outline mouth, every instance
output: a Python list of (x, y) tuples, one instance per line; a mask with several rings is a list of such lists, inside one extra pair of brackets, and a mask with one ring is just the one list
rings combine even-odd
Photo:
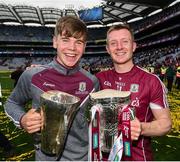
[(74, 64), (76, 62), (78, 58), (76, 54), (72, 53), (67, 53), (65, 54), (66, 60), (67, 61), (70, 63)]
[(122, 56), (126, 54), (126, 52), (116, 52), (117, 57), (118, 56)]
[(73, 53), (66, 53), (66, 56), (70, 57), (74, 57), (77, 56)]

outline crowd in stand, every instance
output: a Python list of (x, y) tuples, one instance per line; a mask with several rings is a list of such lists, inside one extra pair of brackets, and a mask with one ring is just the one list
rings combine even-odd
[(155, 48), (148, 50), (144, 50), (140, 52), (136, 52), (135, 55), (135, 63), (139, 65), (140, 66), (145, 66), (150, 64), (154, 64), (154, 65), (159, 62), (160, 63), (162, 63), (164, 59), (169, 57), (178, 58), (180, 54), (180, 44), (178, 45), (171, 45), (159, 48)]
[[(140, 24), (140, 22), (134, 23), (132, 25), (133, 28), (135, 33), (137, 33), (144, 30), (145, 29), (147, 29), (153, 25), (160, 23), (163, 21), (165, 21), (179, 14), (180, 14), (180, 3), (177, 3), (177, 4), (169, 8), (163, 9), (165, 10), (161, 12), (152, 16), (142, 20)], [(155, 23), (152, 23), (153, 22)]]
[[(155, 66), (161, 64), (159, 65), (165, 64), (166, 66), (171, 63), (172, 64), (180, 64), (179, 57), (180, 59), (180, 44), (178, 45), (168, 45), (170, 46), (155, 49), (151, 49), (146, 51), (135, 53), (135, 63), (139, 65), (141, 67), (145, 67), (151, 65)], [(50, 57), (22, 57), (18, 58), (10, 57), (5, 57), (0, 60), (0, 68), (3, 69), (15, 69), (20, 66), (24, 68), (30, 65), (31, 64), (47, 64), (52, 61), (53, 57), (54, 56)], [(102, 70), (111, 68), (112, 66), (112, 62), (110, 57), (108, 56), (98, 56), (96, 57), (83, 57), (81, 60), (81, 66), (89, 70), (93, 73), (95, 73)]]
[(17, 68), (18, 67), (26, 68), (28, 66), (32, 64), (47, 64), (52, 61), (53, 57), (3, 57), (0, 61), (0, 68), (3, 70), (13, 70)]

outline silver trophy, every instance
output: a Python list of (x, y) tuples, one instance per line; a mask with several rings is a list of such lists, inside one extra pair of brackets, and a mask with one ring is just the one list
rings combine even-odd
[(43, 126), (41, 130), (41, 148), (42, 152), (43, 152), (50, 155), (58, 155), (62, 153), (68, 132), (78, 108), (79, 108), (80, 100), (78, 97), (71, 95), (67, 93), (55, 90), (51, 90), (46, 92), (41, 95), (41, 113), (43, 120)]
[(112, 148), (114, 143), (118, 136), (118, 116), (121, 112), (123, 108), (123, 107), (127, 106), (130, 102), (130, 92), (128, 91), (121, 91), (106, 89), (107, 90), (102, 90), (98, 92), (95, 92), (90, 94), (91, 104), (93, 105), (97, 105), (101, 107), (100, 116), (100, 141), (100, 149), (102, 153), (106, 153), (109, 154)]

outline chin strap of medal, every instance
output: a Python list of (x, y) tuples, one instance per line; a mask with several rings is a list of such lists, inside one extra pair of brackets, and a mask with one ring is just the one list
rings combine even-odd
[(89, 156), (88, 154), (89, 158), (88, 157), (89, 161), (100, 161), (102, 158), (100, 147), (101, 147), (100, 144), (100, 114), (102, 110), (102, 106), (101, 104), (98, 104), (94, 105), (91, 109), (91, 121), (89, 125)]
[(129, 160), (131, 160), (132, 150), (131, 134), (130, 125), (130, 120), (133, 119), (134, 119), (134, 112), (129, 105), (124, 105), (126, 106), (123, 106), (122, 110), (119, 115), (119, 127), (118, 125), (119, 134), (118, 138), (115, 141), (110, 153), (108, 160), (111, 161), (121, 161), (123, 155), (125, 157), (126, 161)]

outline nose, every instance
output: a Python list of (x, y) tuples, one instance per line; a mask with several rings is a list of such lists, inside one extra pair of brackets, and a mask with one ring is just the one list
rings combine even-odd
[(118, 42), (117, 44), (117, 48), (120, 49), (124, 48), (123, 47), (123, 46), (122, 42)]
[(69, 49), (74, 50), (75, 50), (76, 46), (74, 42), (70, 42), (72, 43), (69, 43)]

